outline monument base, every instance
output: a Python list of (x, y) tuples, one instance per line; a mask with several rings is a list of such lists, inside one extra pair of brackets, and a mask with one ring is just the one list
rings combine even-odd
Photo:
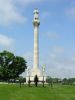
[(35, 75), (37, 75), (39, 82), (40, 83), (42, 83), (43, 79), (46, 83), (46, 76), (43, 76), (43, 73), (38, 69), (32, 69), (32, 70), (29, 76), (26, 77), (26, 82), (27, 84), (30, 78), (30, 80), (33, 84), (34, 82)]

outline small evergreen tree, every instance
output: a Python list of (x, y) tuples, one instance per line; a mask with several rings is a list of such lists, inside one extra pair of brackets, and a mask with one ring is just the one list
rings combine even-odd
[(35, 85), (37, 88), (38, 80), (38, 76), (36, 74), (34, 78)]

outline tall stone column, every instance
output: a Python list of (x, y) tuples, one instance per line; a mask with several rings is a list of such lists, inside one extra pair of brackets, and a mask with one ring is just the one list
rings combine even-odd
[(33, 22), (34, 30), (34, 65), (33, 66), (35, 70), (37, 70), (39, 66), (39, 45), (38, 47), (39, 43), (39, 39), (38, 41), (39, 37), (38, 38), (39, 34), (39, 27), (40, 23), (39, 18), (39, 14), (38, 10), (34, 10), (34, 18)]
[[(34, 31), (34, 60), (33, 67), (30, 73), (30, 82), (31, 80), (34, 84), (34, 79), (35, 75), (37, 75), (39, 79), (39, 81), (43, 81), (43, 75), (40, 69), (39, 68), (39, 27), (40, 23), (39, 18), (39, 13), (37, 9), (35, 10), (34, 11), (34, 17), (33, 21)], [(26, 80), (27, 84), (29, 79), (27, 75)], [(45, 79), (44, 79), (45, 81), (47, 80)]]

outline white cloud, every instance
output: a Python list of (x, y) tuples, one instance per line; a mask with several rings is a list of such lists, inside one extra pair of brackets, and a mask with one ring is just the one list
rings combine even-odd
[(66, 10), (66, 15), (70, 18), (75, 19), (75, 7), (73, 7)]
[(43, 2), (46, 0), (16, 0), (17, 2), (24, 5), (36, 3)]
[[(21, 10), (24, 6), (24, 9), (27, 9), (25, 7), (31, 4), (36, 4), (34, 3), (38, 4), (36, 3), (42, 3), (46, 1), (47, 3), (48, 0), (0, 0), (0, 24), (3, 25), (7, 25), (8, 23), (8, 25), (14, 22), (21, 23), (25, 23), (27, 21), (27, 17), (22, 15), (23, 11), (22, 13)], [(51, 15), (47, 12), (46, 12), (42, 15), (45, 17), (49, 16)], [(51, 1), (53, 0), (50, 0)]]
[(14, 41), (15, 40), (5, 35), (1, 34), (0, 35), (0, 45), (4, 47), (11, 47), (9, 46), (13, 45)]
[[(29, 6), (27, 5), (37, 3), (43, 2), (46, 0), (0, 0), (0, 23), (1, 25), (5, 25), (10, 24), (14, 22), (21, 23), (25, 23), (27, 21), (27, 17), (26, 17), (21, 14), (21, 10), (23, 6), (25, 10), (25, 6)], [(22, 11), (22, 13), (23, 13), (23, 12)]]
[(13, 0), (0, 0), (0, 24), (3, 25), (1, 24), (5, 25), (9, 24), (13, 22), (19, 22), (17, 23), (21, 22), (19, 23), (26, 21), (26, 18), (21, 15), (17, 9), (17, 7), (13, 2)]
[(58, 33), (54, 32), (48, 32), (44, 34), (49, 38), (53, 40), (58, 39), (60, 38), (58, 37), (60, 37)]
[[(52, 51), (48, 54), (49, 55), (44, 57), (43, 55), (43, 58), (38, 62), (40, 62), (40, 66), (39, 66), (41, 69), (41, 65), (45, 64), (46, 66), (46, 75), (50, 75), (52, 77), (57, 77), (61, 78), (68, 77), (66, 78), (73, 77), (75, 76), (75, 56), (70, 56), (66, 57), (68, 56), (65, 57), (65, 51), (63, 47), (57, 46), (58, 47), (54, 47)], [(31, 52), (29, 52), (23, 55), (23, 56), (27, 61), (28, 65), (30, 68), (30, 70), (33, 66), (33, 53)]]
[(62, 47), (56, 46), (55, 48), (54, 46), (53, 52), (57, 54), (61, 54), (64, 53), (64, 48)]
[(51, 16), (51, 13), (46, 11), (44, 12), (43, 12), (41, 16), (43, 19), (47, 18)]
[(63, 47), (58, 47), (55, 49), (54, 47), (53, 50), (54, 51), (50, 52), (48, 59), (49, 60), (45, 59), (48, 61), (46, 63), (47, 67), (47, 71), (48, 75), (51, 75), (53, 77), (61, 77), (61, 78), (65, 77), (69, 78), (67, 77), (74, 77), (75, 75), (75, 56), (70, 56), (70, 55), (65, 57), (65, 53), (64, 55), (65, 52)]
[[(33, 53), (31, 52), (26, 52), (28, 53), (23, 54), (22, 58), (23, 56), (24, 58), (27, 62), (27, 67), (29, 68), (30, 72), (33, 66)], [(23, 77), (26, 77), (27, 73), (27, 69), (25, 72), (21, 74)]]
[(23, 57), (26, 59), (27, 63), (28, 66), (31, 67), (33, 66), (33, 53), (32, 52), (28, 52), (24, 54), (23, 53)]
[(59, 0), (14, 0), (17, 2), (23, 5), (31, 4), (38, 3), (47, 2), (52, 3), (56, 3), (61, 1)]

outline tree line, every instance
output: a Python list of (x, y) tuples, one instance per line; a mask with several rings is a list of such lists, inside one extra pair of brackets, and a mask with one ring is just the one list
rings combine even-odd
[(59, 84), (59, 83), (63, 85), (75, 85), (75, 78), (62, 78), (64, 79), (58, 78), (53, 78), (49, 76), (48, 76), (46, 80), (46, 82), (50, 85), (51, 84), (55, 84), (53, 83)]

